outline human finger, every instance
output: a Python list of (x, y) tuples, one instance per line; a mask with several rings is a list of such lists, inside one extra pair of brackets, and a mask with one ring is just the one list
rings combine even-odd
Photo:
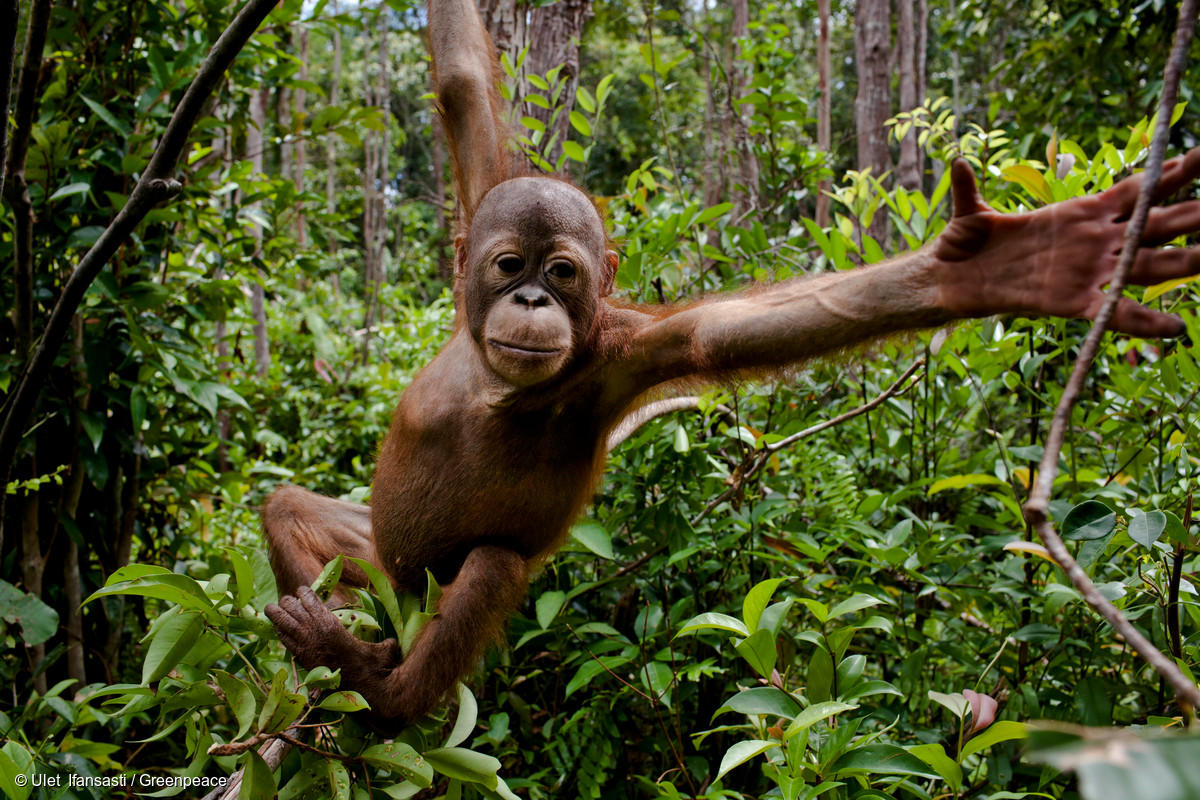
[[(1153, 202), (1160, 202), (1200, 177), (1200, 147), (1190, 150), (1186, 155), (1164, 162), (1162, 174), (1154, 193)], [(1120, 214), (1125, 215), (1132, 213), (1144, 178), (1144, 173), (1138, 173), (1119, 182), (1099, 195)]]
[(1169, 338), (1182, 335), (1187, 329), (1179, 317), (1150, 309), (1128, 298), (1120, 298), (1110, 325), (1112, 330), (1143, 338)]
[(1195, 200), (1151, 209), (1140, 242), (1145, 245), (1163, 244), (1179, 236), (1200, 230), (1200, 200)]
[(1186, 277), (1200, 273), (1200, 248), (1179, 248), (1167, 249), (1143, 248), (1139, 251), (1129, 275), (1129, 283), (1141, 285), (1149, 285)]

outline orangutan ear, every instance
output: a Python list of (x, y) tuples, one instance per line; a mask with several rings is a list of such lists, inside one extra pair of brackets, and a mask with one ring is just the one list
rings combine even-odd
[(598, 297), (607, 297), (612, 291), (619, 264), (619, 257), (617, 252), (612, 250), (606, 250), (605, 255), (604, 264), (605, 268), (601, 276), (598, 293)]
[(453, 270), (454, 276), (456, 280), (460, 280), (465, 279), (467, 258), (466, 252), (465, 239), (463, 235), (460, 234), (455, 237), (454, 246), (455, 252)]

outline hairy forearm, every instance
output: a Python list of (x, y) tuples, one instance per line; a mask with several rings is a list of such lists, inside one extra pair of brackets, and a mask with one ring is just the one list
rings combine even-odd
[(878, 265), (791, 281), (688, 307), (652, 325), (634, 357), (644, 359), (652, 381), (682, 377), (691, 374), (780, 368), (891, 334), (940, 325), (953, 318), (942, 306), (936, 282), (940, 265), (926, 249)]
[(472, 0), (430, 0), (428, 7), (428, 19), (430, 46), (435, 72), (435, 87), (440, 90), (449, 82), (476, 79), (484, 82), (485, 86), (491, 81), (492, 74), (490, 42)]
[(460, 198), (468, 219), (487, 190), (504, 171), (505, 150), (503, 140), (506, 132), (500, 129), (498, 102), (495, 91), (496, 74), (493, 48), (472, 0), (429, 0), (429, 36), (433, 67), (435, 94), (444, 117)]

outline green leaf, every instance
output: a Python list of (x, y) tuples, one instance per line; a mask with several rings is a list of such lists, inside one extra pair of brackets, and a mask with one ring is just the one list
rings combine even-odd
[(111, 576), (107, 585), (93, 593), (85, 600), (85, 604), (100, 597), (124, 594), (152, 597), (172, 602), (184, 607), (200, 611), (207, 615), (215, 613), (212, 602), (198, 583), (189, 576), (169, 572), (164, 574), (148, 574), (133, 580), (113, 582), (118, 573)]
[(96, 102), (86, 96), (80, 95), (80, 99), (103, 121), (111, 128), (123, 137), (127, 137), (131, 134), (128, 126), (111, 113), (108, 109)]
[(1152, 548), (1154, 543), (1158, 540), (1166, 528), (1167, 524), (1167, 519), (1164, 513), (1156, 510), (1148, 512), (1144, 512), (1138, 509), (1131, 509), (1128, 529), (1129, 537), (1146, 548)]
[(651, 695), (670, 706), (670, 690), (674, 680), (674, 674), (669, 665), (659, 661), (650, 661), (639, 671), (639, 675)]
[[(14, 800), (26, 800), (32, 792), (32, 787), (28, 785), (27, 779), (34, 771), (33, 757), (23, 746), (16, 742), (8, 741), (0, 751), (0, 789), (4, 792), (5, 796)], [(19, 784), (18, 776), (22, 776)]]
[(881, 604), (883, 601), (876, 597), (864, 594), (856, 594), (851, 597), (836, 604), (829, 612), (828, 619), (834, 619), (841, 616), (859, 611), (866, 608)]
[(1042, 202), (1048, 204), (1053, 202), (1053, 196), (1049, 186), (1041, 173), (1032, 167), (1024, 164), (1015, 164), (1002, 170), (1001, 175), (1004, 179), (1020, 185)]
[(21, 638), (24, 643), (31, 646), (41, 644), (49, 640), (58, 629), (59, 617), (57, 612), (35, 595), (24, 592), (6, 581), (0, 580), (0, 618), (11, 624), (19, 624), (21, 628)]
[(780, 747), (777, 741), (752, 739), (737, 743), (730, 747), (723, 756), (716, 779), (718, 780), (731, 770), (736, 767), (774, 747)]
[(520, 120), (522, 125), (529, 129), (539, 133), (545, 133), (545, 125), (539, 120), (533, 117), (527, 116), (522, 116)]
[(477, 723), (478, 715), (478, 708), (476, 700), (470, 689), (460, 682), (457, 686), (457, 694), (459, 711), (453, 728), (444, 743), (445, 748), (456, 746), (467, 740)]
[(349, 556), (349, 560), (361, 568), (366, 575), (376, 596), (382, 604), (396, 631), (404, 631), (406, 621), (400, 609), (398, 600), (390, 578), (382, 573), (380, 569), (363, 559)]
[(570, 123), (574, 129), (582, 135), (589, 138), (593, 136), (593, 130), (587, 118), (580, 111), (572, 110), (569, 116)]
[(62, 187), (55, 191), (47, 200), (53, 201), (67, 197), (88, 192), (90, 189), (90, 184), (85, 182), (75, 182)]
[(576, 101), (585, 112), (589, 114), (594, 114), (596, 110), (596, 105), (595, 100), (587, 88), (583, 86), (579, 86), (576, 90)]
[(760, 676), (769, 679), (774, 669), (777, 657), (775, 633), (768, 629), (760, 629), (747, 638), (736, 644), (735, 649)]
[(239, 726), (238, 730), (233, 739), (239, 739), (246, 735), (257, 718), (257, 706), (253, 689), (242, 680), (223, 670), (215, 669), (212, 673), (225, 696), (227, 704), (234, 714)]
[(792, 719), (802, 712), (800, 704), (793, 696), (774, 686), (760, 686), (743, 690), (730, 697), (723, 706), (713, 713), (714, 718), (719, 715), (728, 711), (754, 716), (759, 715), (769, 715)]
[(244, 757), (242, 783), (238, 796), (238, 800), (259, 800), (276, 796), (277, 786), (273, 772), (263, 759), (253, 750), (249, 750)]
[(977, 474), (961, 474), (941, 479), (931, 484), (928, 490), (928, 495), (933, 495), (945, 490), (965, 488), (970, 486), (987, 485), (1007, 485), (1004, 481), (992, 475)]
[(936, 779), (941, 777), (937, 772), (932, 770), (921, 760), (904, 749), (894, 745), (884, 744), (872, 744), (853, 749), (845, 753), (836, 760), (825, 774), (830, 775), (859, 772), (871, 774), (897, 774)]
[(331, 693), (322, 698), (318, 708), (331, 711), (348, 713), (368, 709), (369, 705), (359, 693), (351, 690), (340, 690)]
[(312, 590), (322, 599), (328, 599), (337, 586), (341, 578), (344, 562), (343, 554), (339, 554), (325, 565), (320, 573), (311, 585)]
[(948, 709), (956, 718), (961, 719), (970, 708), (970, 704), (966, 697), (960, 693), (947, 694), (930, 690), (928, 693), (929, 698)]
[(824, 647), (818, 646), (814, 648), (813, 655), (809, 661), (806, 676), (806, 694), (811, 702), (818, 703), (830, 700), (834, 674), (834, 667), (831, 655)]
[(611, 535), (605, 527), (595, 520), (585, 519), (577, 523), (571, 530), (571, 537), (597, 556), (610, 560), (614, 558)]
[(748, 592), (743, 602), (743, 620), (748, 631), (752, 634), (758, 630), (760, 620), (775, 591), (784, 579), (774, 578), (759, 582)]
[(1062, 523), (1062, 539), (1075, 541), (1100, 539), (1112, 532), (1116, 524), (1116, 515), (1109, 507), (1100, 501), (1088, 500), (1072, 508)]
[(1017, 739), (1024, 739), (1028, 734), (1029, 726), (1025, 723), (1009, 720), (1002, 720), (994, 723), (984, 731), (970, 739), (963, 747), (960, 756), (961, 760), (1001, 742)]
[(565, 140), (562, 144), (562, 152), (569, 158), (577, 162), (582, 163), (586, 161), (586, 154), (583, 148), (576, 142), (569, 140)]
[(259, 715), (258, 727), (262, 732), (272, 733), (284, 730), (298, 718), (304, 707), (304, 697), (288, 690), (289, 675), (287, 669), (280, 669), (275, 673), (270, 690)]
[(744, 637), (749, 637), (749, 632), (742, 622), (730, 616), (716, 612), (708, 612), (697, 615), (690, 620), (677, 632), (676, 637), (692, 633), (699, 630), (713, 629), (722, 630)]
[(536, 615), (540, 628), (546, 629), (564, 606), (566, 599), (565, 592), (554, 590), (542, 594), (536, 601)]
[(203, 616), (200, 612), (192, 610), (183, 610), (164, 621), (151, 632), (152, 637), (143, 663), (142, 684), (147, 685), (162, 678), (176, 666), (180, 660), (194, 645), (203, 627)]
[(700, 213), (692, 223), (696, 225), (702, 225), (727, 213), (733, 209), (733, 203), (727, 202), (709, 207)]
[(491, 756), (464, 748), (448, 747), (426, 751), (423, 756), (437, 772), (450, 778), (480, 784), (490, 789), (497, 788), (497, 773), (500, 767), (500, 761)]
[(399, 775), (423, 788), (429, 787), (433, 780), (433, 769), (426, 759), (408, 744), (395, 741), (370, 746), (359, 756), (368, 763), (386, 769)]
[(604, 656), (597, 659), (593, 658), (583, 663), (564, 689), (564, 698), (569, 696), (574, 692), (587, 686), (597, 675), (613, 670), (628, 663), (631, 659), (627, 656)]
[(837, 715), (846, 711), (856, 709), (857, 705), (836, 701), (825, 701), (811, 705), (798, 715), (789, 726), (787, 732), (788, 737), (808, 728), (820, 721)]
[(909, 746), (908, 751), (919, 758), (928, 765), (934, 768), (956, 793), (961, 791), (963, 778), (961, 766), (947, 755), (942, 745), (937, 743)]

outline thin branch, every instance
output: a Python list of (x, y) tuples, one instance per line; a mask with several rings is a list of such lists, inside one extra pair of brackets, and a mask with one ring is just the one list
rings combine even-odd
[(925, 359), (921, 358), (916, 361), (890, 386), (883, 392), (868, 402), (852, 410), (798, 432), (770, 445), (765, 448), (768, 453), (773, 454), (794, 444), (795, 442), (867, 412), (873, 409), (892, 397), (907, 391), (909, 387), (905, 385), (915, 372), (925, 364)]
[(1161, 176), (1171, 117), (1177, 97), (1179, 83), (1196, 22), (1196, 0), (1184, 0), (1180, 7), (1173, 47), (1164, 72), (1163, 91), (1159, 106), (1156, 126), (1135, 209), (1126, 227), (1123, 249), (1105, 301), (1084, 341), (1070, 378), (1054, 414), (1034, 490), (1024, 507), (1025, 519), (1038, 533), (1050, 554), (1059, 564), (1085, 599), (1173, 688), (1181, 705), (1200, 708), (1200, 690), (1168, 657), (1141, 634), (1112, 603), (1101, 595), (1086, 573), (1072, 557), (1049, 520), (1049, 501), (1066, 430), (1103, 336), (1123, 292), (1131, 266), (1138, 251), (1155, 190)]
[(735, 478), (732, 485), (712, 500), (690, 521), (694, 526), (741, 488), (749, 478), (756, 474), (767, 462), (772, 455), (804, 438), (808, 437), (867, 412), (891, 398), (907, 391), (912, 386), (908, 382), (915, 372), (925, 364), (925, 359), (918, 359), (889, 387), (870, 401), (856, 408), (791, 435), (779, 441), (758, 450), (751, 456), (751, 462), (747, 469)]
[[(279, 0), (248, 0), (214, 45), (176, 109), (145, 171), (138, 181), (126, 203), (74, 270), (54, 307), (40, 342), (25, 369), (7, 410), (0, 433), (0, 526), (4, 520), (5, 490), (25, 426), (74, 316), (90, 285), (147, 213), (158, 204), (178, 194), (182, 187), (174, 177), (176, 166), (186, 146), (188, 137), (208, 98), (220, 83), (228, 67)], [(3, 544), (3, 531), (0, 527), (0, 543)]]

